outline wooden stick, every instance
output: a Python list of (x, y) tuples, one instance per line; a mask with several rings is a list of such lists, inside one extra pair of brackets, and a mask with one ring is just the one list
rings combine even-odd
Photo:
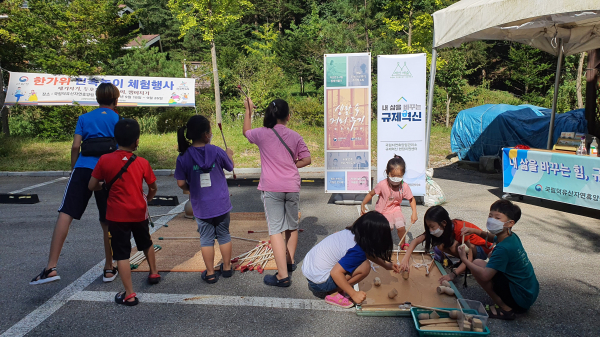
[(436, 319), (420, 320), (419, 323), (421, 325), (426, 325), (442, 323), (453, 323), (457, 321), (455, 319), (447, 318), (440, 318)]
[(170, 213), (155, 215), (149, 216), (149, 218), (152, 218), (165, 216), (172, 215), (177, 215), (185, 212), (183, 211), (181, 212), (174, 213)]
[[(227, 146), (223, 131), (221, 122), (218, 122), (218, 126), (221, 132), (223, 141), (224, 143), (225, 149), (227, 149)], [(237, 179), (234, 169), (232, 169), (232, 171), (233, 179)]]
[(456, 310), (447, 310), (435, 308), (424, 306), (413, 304), (410, 305), (413, 307), (434, 311), (449, 313), (452, 311), (458, 311)]
[[(400, 238), (399, 244), (401, 245), (403, 240), (404, 240), (406, 236), (410, 230), (412, 226), (415, 223), (411, 223), (409, 227), (407, 229), (405, 233), (401, 239)], [(398, 247), (400, 248), (401, 251), (402, 249), (402, 247)]]
[(436, 327), (430, 326), (424, 326), (426, 327), (421, 327), (421, 330), (426, 330), (445, 331), (460, 331), (460, 328), (458, 327), (444, 327), (440, 326)]

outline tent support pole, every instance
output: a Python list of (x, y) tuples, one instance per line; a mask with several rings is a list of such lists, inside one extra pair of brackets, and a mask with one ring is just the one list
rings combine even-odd
[(430, 72), (429, 84), (428, 88), (427, 109), (427, 119), (425, 144), (426, 150), (426, 168), (429, 168), (430, 163), (429, 156), (430, 140), (432, 121), (432, 111), (434, 88), (436, 71), (437, 51), (435, 48), (432, 48), (432, 54)]
[(559, 50), (556, 73), (555, 78), (554, 93), (550, 123), (549, 128), (549, 132), (547, 144), (547, 149), (551, 150), (553, 146), (553, 140), (554, 126), (555, 116), (557, 108), (557, 100), (559, 92), (559, 84), (561, 75), (561, 71), (563, 58), (563, 39), (560, 37), (558, 46)]

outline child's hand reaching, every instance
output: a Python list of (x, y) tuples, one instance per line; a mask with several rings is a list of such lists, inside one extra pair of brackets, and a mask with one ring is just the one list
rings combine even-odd
[(233, 156), (233, 150), (230, 148), (228, 148), (225, 150), (227, 155), (231, 157)]
[(409, 264), (409, 262), (408, 255), (405, 255), (405, 256), (402, 260), (399, 266), (399, 270), (402, 271), (408, 271), (410, 267)]
[(417, 216), (416, 212), (413, 212), (411, 216), (411, 223), (413, 224), (418, 220), (418, 216)]
[(361, 204), (361, 215), (363, 215), (367, 213), (368, 211), (367, 207), (366, 209), (366, 204)]
[(440, 286), (444, 280), (448, 282), (453, 281), (455, 277), (454, 276), (455, 274), (453, 273), (449, 273), (451, 274), (447, 274), (441, 277), (439, 280)]
[(465, 250), (465, 246), (461, 246), (463, 245), (457, 247), (460, 259), (463, 261), (467, 260), (467, 254)]
[(461, 230), (461, 235), (465, 235), (466, 236), (472, 234), (474, 234), (476, 230), (475, 228), (463, 227)]
[(362, 291), (356, 291), (358, 292), (353, 292), (355, 293), (351, 295), (352, 300), (357, 304), (359, 304), (366, 300), (366, 293)]
[(395, 273), (399, 273), (401, 272), (400, 265), (398, 264), (394, 264), (393, 263), (392, 268), (394, 272)]

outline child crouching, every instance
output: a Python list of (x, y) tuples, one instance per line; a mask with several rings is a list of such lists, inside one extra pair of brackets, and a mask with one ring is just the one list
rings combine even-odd
[(302, 268), (303, 274), (308, 280), (308, 286), (315, 296), (325, 299), (327, 303), (338, 306), (348, 308), (354, 305), (344, 294), (350, 297), (354, 303), (362, 303), (366, 298), (366, 293), (362, 291), (355, 291), (353, 286), (365, 278), (371, 270), (369, 260), (387, 269), (399, 273), (399, 266), (391, 264), (391, 255), (393, 247), (393, 243), (388, 221), (385, 216), (378, 212), (372, 211), (363, 215), (355, 221), (353, 225), (324, 239), (309, 251), (304, 260)]

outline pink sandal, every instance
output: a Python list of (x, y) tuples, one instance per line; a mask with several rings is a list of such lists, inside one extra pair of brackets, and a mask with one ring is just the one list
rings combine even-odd
[(326, 303), (344, 308), (350, 308), (354, 306), (354, 303), (347, 298), (342, 295), (338, 293), (330, 295), (329, 295), (325, 297), (325, 299)]

